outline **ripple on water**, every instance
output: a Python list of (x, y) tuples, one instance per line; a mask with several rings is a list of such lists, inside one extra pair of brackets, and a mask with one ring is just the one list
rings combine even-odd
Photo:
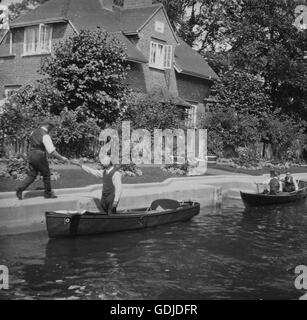
[(294, 287), (294, 270), (297, 265), (306, 264), (307, 250), (307, 208), (305, 204), (298, 206), (287, 206), (283, 208), (246, 210), (238, 207), (227, 207), (218, 212), (210, 209), (204, 209), (201, 215), (194, 218), (191, 222), (175, 224), (149, 230), (75, 239), (48, 240), (44, 233), (4, 238), (0, 241), (1, 258), (9, 267), (12, 281), (11, 290), (0, 294), (0, 298), (21, 299), (96, 299), (109, 300), (132, 299), (272, 299), (297, 299), (300, 294)]

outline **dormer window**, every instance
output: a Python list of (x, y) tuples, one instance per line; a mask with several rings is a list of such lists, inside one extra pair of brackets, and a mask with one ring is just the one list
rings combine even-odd
[(26, 27), (24, 31), (24, 55), (46, 54), (51, 53), (52, 41), (52, 26), (50, 25), (41, 24), (36, 26)]
[(171, 69), (172, 63), (172, 46), (163, 44), (157, 42), (151, 41), (150, 48), (150, 53), (149, 66), (154, 68), (161, 69)]

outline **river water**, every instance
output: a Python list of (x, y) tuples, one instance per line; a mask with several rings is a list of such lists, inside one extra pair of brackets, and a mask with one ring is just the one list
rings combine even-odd
[(201, 214), (188, 223), (179, 223), (148, 230), (75, 239), (57, 240), (49, 240), (46, 233), (40, 233), (0, 238), (0, 264), (8, 266), (10, 274), (10, 287), (8, 291), (0, 290), (0, 299), (100, 299), (104, 300), (139, 299), (164, 299), (168, 300), (179, 299), (297, 299), (305, 293), (294, 288), (295, 267), (299, 265), (307, 265), (307, 203), (282, 207), (248, 210), (233, 204), (220, 210), (214, 209), (204, 209)]

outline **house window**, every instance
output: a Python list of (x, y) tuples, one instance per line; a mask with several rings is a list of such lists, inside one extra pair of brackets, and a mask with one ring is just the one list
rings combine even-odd
[(39, 54), (51, 53), (52, 39), (52, 26), (48, 25), (41, 24), (37, 26), (29, 27), (25, 28), (24, 35), (24, 54), (26, 55)]
[(192, 105), (191, 107), (187, 109), (187, 126), (195, 128), (197, 127), (197, 105)]
[(160, 69), (170, 69), (172, 65), (172, 46), (170, 45), (166, 45), (152, 41), (150, 47), (150, 61), (149, 66), (152, 67)]
[(172, 63), (172, 47), (171, 45), (168, 45), (164, 46), (164, 68), (167, 69), (171, 69)]

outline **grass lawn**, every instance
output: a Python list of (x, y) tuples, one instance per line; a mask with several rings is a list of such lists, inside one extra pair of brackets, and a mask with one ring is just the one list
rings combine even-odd
[[(209, 167), (213, 169), (217, 169), (230, 172), (234, 172), (240, 174), (246, 174), (254, 176), (259, 176), (270, 173), (270, 169), (269, 168), (265, 168), (261, 170), (250, 170), (234, 168), (226, 165), (221, 165), (211, 164)], [(295, 174), (302, 173), (307, 173), (307, 167), (292, 167), (291, 170), (291, 172)]]
[[(52, 185), (54, 189), (77, 188), (85, 187), (91, 185), (100, 184), (101, 180), (91, 175), (86, 173), (79, 168), (71, 169), (62, 169), (55, 169), (62, 177), (57, 181), (52, 181)], [(142, 168), (143, 176), (137, 177), (123, 177), (123, 183), (126, 184), (149, 183), (158, 182), (162, 182), (167, 179), (175, 176), (167, 173), (163, 171), (158, 167), (146, 167)], [(6, 178), (0, 178), (0, 192), (14, 191), (19, 182), (12, 179)], [(43, 181), (37, 181), (30, 186), (28, 190), (35, 190), (42, 189), (43, 185)]]
[[(52, 185), (54, 189), (76, 188), (80, 188), (101, 183), (101, 180), (96, 178), (91, 175), (86, 173), (77, 167), (71, 168), (60, 167), (55, 169), (62, 177), (57, 181), (53, 181)], [(151, 183), (158, 182), (162, 182), (169, 178), (177, 177), (173, 175), (165, 172), (158, 167), (142, 167), (143, 176), (139, 177), (123, 177), (123, 184)], [(229, 166), (223, 166), (211, 164), (208, 167), (212, 169), (216, 169), (220, 171), (233, 172), (240, 174), (248, 174), (253, 176), (257, 176), (269, 173), (270, 169), (259, 170), (255, 171), (246, 170), (233, 168)], [(15, 190), (19, 182), (12, 179), (0, 177), (0, 192), (7, 192)], [(37, 181), (30, 186), (29, 190), (36, 190), (43, 189), (43, 185), (42, 181)], [(294, 173), (307, 173), (307, 167), (295, 167), (290, 170)], [(210, 175), (210, 171), (205, 175)]]

